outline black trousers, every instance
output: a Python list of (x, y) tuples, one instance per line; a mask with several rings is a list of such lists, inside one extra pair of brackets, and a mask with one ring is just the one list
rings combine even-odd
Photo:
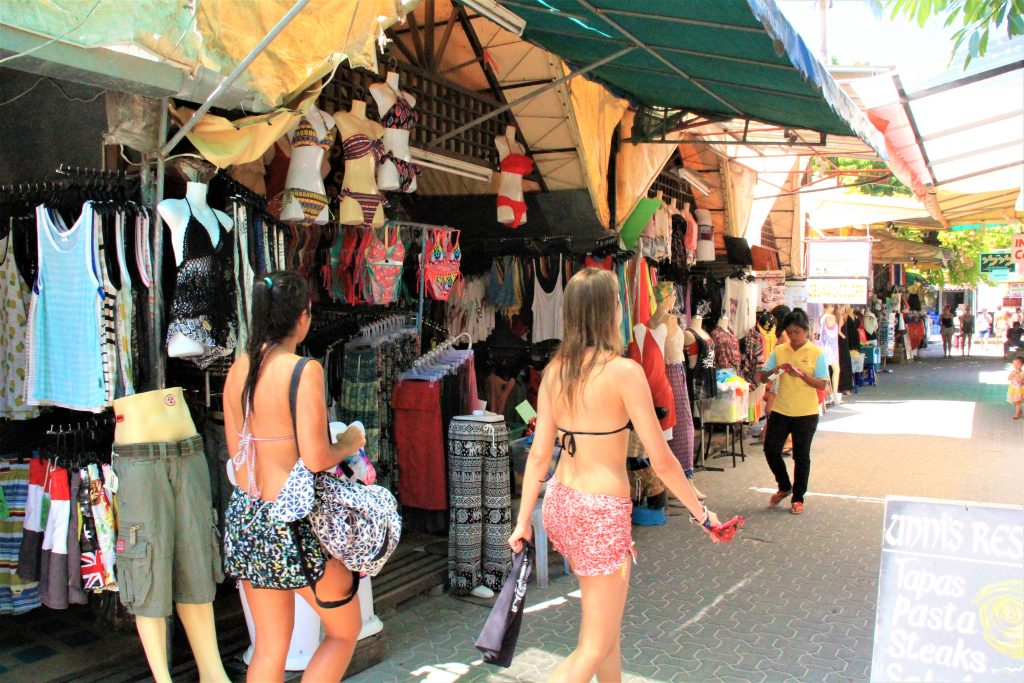
[[(802, 502), (808, 486), (810, 466), (810, 455), (811, 445), (819, 419), (818, 414), (794, 417), (772, 412), (768, 418), (765, 436), (764, 447), (767, 462), (776, 479), (780, 491), (792, 491), (792, 502)], [(782, 455), (782, 451), (786, 440), (791, 434), (793, 439), (794, 474), (792, 484)]]

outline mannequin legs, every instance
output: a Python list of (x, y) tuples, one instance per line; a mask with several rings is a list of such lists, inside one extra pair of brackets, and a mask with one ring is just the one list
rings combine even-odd
[[(177, 604), (177, 612), (182, 621), (197, 663), (201, 682), (227, 683), (230, 679), (224, 669), (220, 658), (215, 628), (212, 602), (202, 604)], [(163, 618), (145, 617), (137, 616), (136, 621), (137, 628), (154, 680), (158, 683), (171, 683), (167, 653), (167, 620)]]
[(832, 397), (837, 401), (840, 394), (839, 390), (840, 374), (840, 366), (837, 364), (834, 365), (830, 365), (831, 372), (830, 373)]

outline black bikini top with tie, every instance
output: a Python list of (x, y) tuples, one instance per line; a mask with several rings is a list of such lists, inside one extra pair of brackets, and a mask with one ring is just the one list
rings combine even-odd
[(566, 452), (570, 457), (574, 457), (577, 451), (576, 436), (580, 435), (585, 436), (607, 436), (614, 435), (633, 428), (632, 422), (627, 422), (627, 424), (621, 428), (612, 431), (602, 432), (571, 431), (558, 427), (555, 429), (563, 434), (561, 438), (556, 440), (561, 449), (559, 455), (556, 459), (552, 470), (552, 474), (542, 481), (546, 482), (551, 479), (557, 469), (560, 457), (562, 451)]

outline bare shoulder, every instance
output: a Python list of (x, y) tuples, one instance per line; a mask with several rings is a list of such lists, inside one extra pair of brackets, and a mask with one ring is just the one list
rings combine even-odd
[(642, 368), (635, 360), (625, 357), (618, 357), (608, 363), (608, 370), (612, 373), (616, 380), (628, 382), (638, 378), (643, 379), (646, 383), (646, 377)]

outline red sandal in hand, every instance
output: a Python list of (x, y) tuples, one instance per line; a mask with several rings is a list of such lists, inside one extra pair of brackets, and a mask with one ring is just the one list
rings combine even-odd
[(698, 525), (709, 537), (715, 543), (728, 543), (732, 541), (738, 531), (746, 521), (744, 517), (736, 516), (725, 522), (716, 526), (711, 526), (710, 515), (705, 505), (704, 508), (704, 517), (703, 521), (699, 521), (691, 515), (691, 522)]

